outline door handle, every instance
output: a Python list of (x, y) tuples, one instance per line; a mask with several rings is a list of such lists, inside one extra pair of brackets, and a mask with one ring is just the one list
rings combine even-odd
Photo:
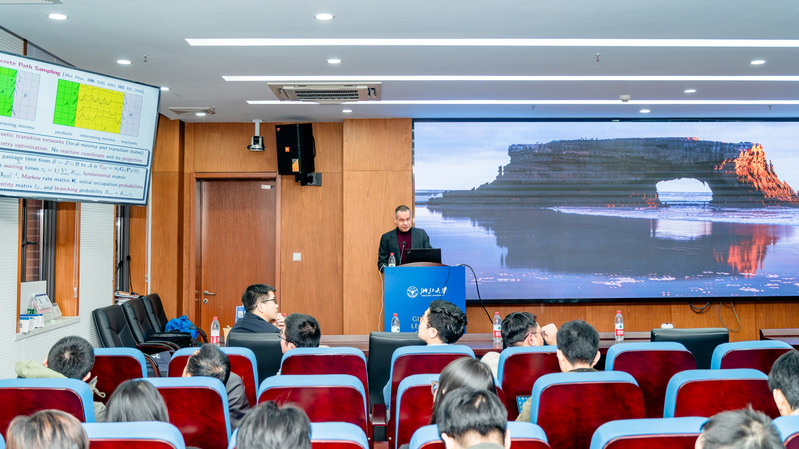
[(204, 295), (209, 296), (213, 296), (217, 295), (217, 293), (213, 293), (206, 290), (204, 290), (203, 293)]

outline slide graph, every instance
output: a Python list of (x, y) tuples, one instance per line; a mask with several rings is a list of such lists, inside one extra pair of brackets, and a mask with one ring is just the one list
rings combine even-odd
[(142, 96), (134, 95), (98, 87), (65, 80), (59, 80), (57, 90), (53, 122), (54, 124), (132, 136), (137, 136), (142, 104)]
[(36, 106), (40, 77), (38, 74), (27, 72), (21, 72), (17, 70), (3, 67), (0, 67), (0, 116), (10, 117), (27, 120), (35, 120)]

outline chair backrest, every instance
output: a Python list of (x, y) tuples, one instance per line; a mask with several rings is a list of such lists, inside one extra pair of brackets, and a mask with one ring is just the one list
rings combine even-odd
[(433, 345), (431, 346), (407, 346), (396, 349), (391, 359), (390, 382), (390, 390), (384, 387), (384, 402), (389, 410), (394, 402), (399, 384), (407, 376), (417, 374), (438, 374), (450, 363), (458, 358), (467, 357), (474, 358), (474, 352), (470, 347), (463, 345)]
[(367, 436), (371, 436), (368, 421), (368, 412), (365, 391), (361, 382), (358, 378), (348, 375), (281, 375), (267, 378), (259, 386), (258, 403), (273, 400), (281, 404), (293, 403), (304, 409), (311, 422), (348, 422), (359, 426)]
[(650, 338), (652, 342), (665, 341), (671, 341), (681, 343), (694, 355), (697, 369), (709, 369), (713, 352), (716, 347), (720, 344), (729, 342), (729, 331), (724, 328), (700, 328), (678, 329), (666, 329), (656, 328), (651, 330), (651, 336)]
[(0, 410), (0, 434), (5, 438), (8, 426), (12, 419), (19, 415), (29, 415), (38, 411), (48, 409), (55, 409), (64, 411), (73, 415), (81, 422), (94, 422), (95, 418), (91, 391), (87, 383), (80, 380), (64, 378), (54, 379), (21, 379), (0, 379), (0, 404), (6, 404)]
[[(540, 426), (527, 422), (522, 422), (508, 421), (507, 428), (511, 436), (511, 449), (550, 449), (546, 435)], [(427, 425), (417, 430), (413, 435), (409, 445), (409, 449), (444, 449), (444, 444), (440, 437), (437, 425)]]
[(155, 332), (163, 332), (168, 321), (168, 319), (164, 311), (161, 299), (158, 293), (152, 293), (142, 298), (142, 301), (148, 318)]
[(629, 343), (612, 345), (608, 350), (606, 358), (605, 371), (625, 371), (633, 376), (641, 389), (644, 398), (645, 414), (646, 418), (659, 418), (663, 416), (663, 408), (666, 388), (671, 377), (678, 372), (696, 369), (696, 365), (694, 357), (682, 344), (674, 342), (644, 342), (642, 343)]
[(369, 443), (366, 435), (361, 428), (353, 424), (344, 422), (319, 422), (315, 423), (311, 423), (311, 443), (313, 449), (369, 449)]
[(103, 347), (130, 347), (135, 348), (137, 342), (133, 335), (122, 308), (120, 305), (113, 305), (92, 310), (92, 315), (98, 335)]
[(366, 358), (361, 350), (348, 347), (332, 347), (330, 348), (298, 348), (292, 349), (283, 354), (280, 369), (280, 374), (348, 374), (356, 377), (363, 383), (364, 391), (368, 391), (368, 384)]
[(666, 391), (663, 417), (702, 416), (709, 417), (723, 411), (739, 409), (751, 404), (755, 410), (759, 410), (774, 418), (780, 416), (768, 386), (768, 376), (758, 370), (748, 369), (707, 370), (689, 370), (675, 374), (669, 382)]
[(783, 440), (786, 449), (799, 449), (799, 415), (790, 415), (788, 416), (783, 416), (776, 418), (773, 422), (780, 434)]
[(94, 348), (95, 359), (94, 365), (91, 370), (92, 377), (97, 376), (97, 390), (107, 395), (103, 398), (95, 397), (95, 400), (106, 403), (112, 394), (120, 384), (127, 380), (147, 377), (147, 363), (143, 353), (138, 349), (122, 347), (123, 348)]
[(149, 337), (154, 331), (146, 312), (143, 302), (141, 298), (132, 298), (121, 305), (131, 330), (133, 336), (137, 343), (143, 343), (147, 341)]
[(275, 333), (250, 333), (236, 332), (234, 333), (229, 333), (226, 342), (226, 347), (239, 347), (248, 348), (254, 353), (257, 363), (258, 384), (268, 377), (276, 375), (279, 369), (283, 353), (281, 347), (279, 334)]
[[(227, 355), (231, 366), (231, 371), (241, 377), (250, 406), (255, 406), (257, 401), (257, 386), (258, 378), (256, 357), (251, 349), (243, 347), (220, 347), (221, 351)], [(168, 377), (181, 377), (189, 357), (197, 351), (197, 347), (183, 348), (175, 352), (169, 362)]]
[(561, 372), (557, 358), (557, 348), (553, 346), (541, 346), (539, 347), (512, 347), (504, 349), (501, 353), (499, 359), (497, 377), (504, 393), (509, 420), (514, 420), (518, 416), (517, 397), (522, 396), (528, 397), (535, 382), (541, 375)]
[(91, 449), (132, 449), (145, 447), (149, 449), (186, 449), (183, 437), (178, 428), (169, 423), (154, 421), (144, 421), (142, 422), (95, 423), (88, 423), (82, 424), (89, 440)]
[(661, 418), (618, 420), (603, 424), (595, 431), (591, 440), (590, 449), (633, 449), (637, 448), (658, 449), (693, 449), (697, 438), (701, 432), (701, 427), (708, 419), (703, 417), (683, 417), (679, 418)]
[(370, 404), (384, 404), (382, 388), (387, 384), (390, 379), (391, 363), (393, 353), (398, 348), (405, 346), (424, 346), (425, 342), (418, 338), (417, 333), (409, 332), (400, 332), (396, 333), (386, 332), (371, 332), (369, 338), (369, 355), (367, 363), (368, 380), (369, 388), (369, 400)]
[(159, 391), (164, 399), (171, 422), (179, 429), (187, 446), (193, 446), (205, 449), (226, 449), (229, 441), (230, 429), (229, 410), (226, 390), (224, 385), (217, 379), (206, 377), (168, 378), (147, 378)]
[(549, 443), (553, 448), (564, 449), (584, 449), (588, 446), (595, 430), (604, 423), (619, 419), (644, 418), (644, 407), (642, 393), (635, 380), (629, 373), (614, 371), (611, 372), (581, 372), (546, 374), (537, 380), (532, 390), (531, 421), (541, 426), (546, 433)]
[(410, 442), (412, 436), (417, 429), (430, 424), (432, 415), (434, 399), (431, 389), (432, 381), (440, 379), (438, 374), (415, 374), (407, 377), (401, 381), (398, 387), (397, 398), (393, 406), (390, 415), (387, 432), (387, 439), (390, 449), (395, 449), (402, 445)]
[(783, 354), (793, 349), (793, 347), (787, 343), (776, 340), (761, 340), (757, 341), (745, 341), (721, 344), (716, 347), (713, 353), (711, 363), (711, 369), (724, 369), (747, 368), (756, 369), (766, 374), (769, 373), (774, 362)]

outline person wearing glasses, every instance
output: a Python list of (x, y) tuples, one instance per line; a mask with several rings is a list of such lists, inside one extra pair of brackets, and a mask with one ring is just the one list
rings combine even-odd
[[(505, 317), (501, 324), (501, 332), (503, 343), (503, 349), (516, 346), (534, 346), (553, 345), (557, 344), (557, 336), (558, 328), (552, 323), (548, 324), (542, 327), (536, 322), (536, 316), (528, 312), (512, 312)], [(495, 377), (498, 377), (498, 367), (500, 352), (488, 352), (482, 357), (481, 361), (487, 364), (491, 369)]]
[(280, 333), (282, 353), (286, 353), (288, 350), (300, 347), (314, 348), (320, 346), (321, 331), (318, 323), (316, 319), (309, 315), (298, 313), (291, 313), (285, 319), (284, 325)]
[(278, 306), (274, 287), (264, 284), (255, 284), (248, 287), (242, 296), (242, 304), (245, 310), (245, 315), (235, 323), (230, 332), (257, 333), (279, 333), (284, 323), (284, 318), (278, 311)]

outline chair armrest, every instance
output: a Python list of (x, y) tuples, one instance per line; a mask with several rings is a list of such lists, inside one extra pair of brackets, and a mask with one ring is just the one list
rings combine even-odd
[(374, 404), (372, 410), (371, 422), (373, 427), (386, 426), (386, 408), (385, 404)]
[(153, 354), (162, 352), (166, 351), (170, 352), (170, 355), (174, 353), (176, 349), (174, 348), (175, 347), (167, 342), (150, 341), (152, 342), (137, 344), (136, 348), (140, 350), (146, 354)]
[(202, 339), (203, 343), (207, 343), (208, 342), (208, 338), (206, 333), (205, 333), (203, 329), (197, 328), (196, 329), (198, 332), (198, 337)]
[(171, 348), (170, 353), (172, 353), (180, 349), (180, 346), (172, 342), (164, 340), (152, 339), (154, 340), (148, 340), (144, 343), (147, 344), (161, 344), (167, 346)]
[(150, 355), (145, 353), (146, 354), (143, 354), (146, 360), (150, 366), (153, 370), (154, 377), (161, 377), (160, 371), (158, 367), (157, 361)]

